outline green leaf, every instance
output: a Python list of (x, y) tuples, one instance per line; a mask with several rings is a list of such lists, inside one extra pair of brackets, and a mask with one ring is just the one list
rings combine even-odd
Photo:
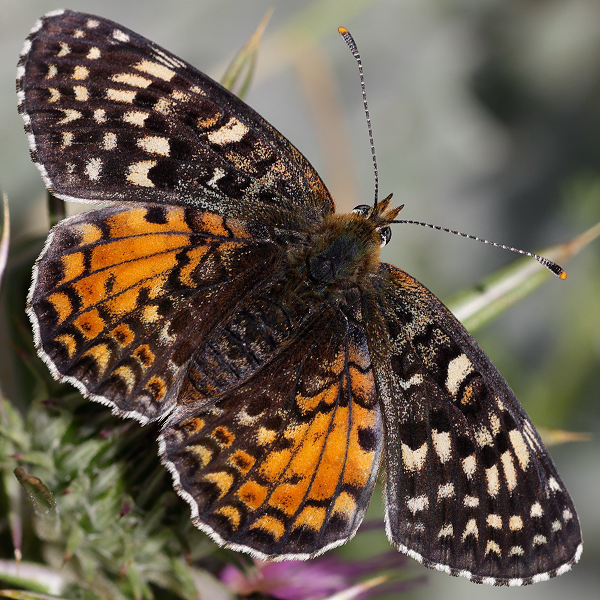
[(244, 98), (248, 90), (252, 80), (256, 66), (259, 47), (261, 43), (263, 34), (274, 9), (270, 8), (266, 12), (253, 34), (234, 58), (227, 69), (221, 80), (221, 84), (240, 98)]

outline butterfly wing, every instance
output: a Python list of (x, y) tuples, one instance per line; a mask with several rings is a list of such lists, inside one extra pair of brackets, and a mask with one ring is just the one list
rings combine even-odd
[[(386, 520), (388, 536), (398, 548), (426, 565), (482, 583), (518, 585), (544, 580), (568, 570), (581, 553), (581, 534), (574, 505), (534, 427), (508, 385), (469, 334), (439, 300), (409, 275), (390, 265), (382, 264), (379, 271), (383, 282), (377, 308), (384, 317), (377, 338), (370, 336), (370, 350), (379, 354), (380, 360), (374, 363), (386, 431)], [(387, 340), (383, 351), (379, 339)]]
[(250, 107), (197, 69), (146, 39), (107, 19), (68, 10), (48, 14), (38, 22), (27, 40), (19, 63), (17, 85), (20, 109), (28, 133), (33, 161), (37, 164), (48, 188), (61, 198), (69, 200), (141, 201), (193, 207), (249, 220), (284, 222), (288, 228), (306, 230), (308, 224), (334, 211), (333, 201), (320, 178), (301, 153)]
[(111, 207), (74, 216), (63, 221), (52, 230), (45, 248), (37, 262), (28, 302), (28, 312), (33, 324), (38, 351), (56, 378), (71, 382), (87, 396), (113, 407), (115, 413), (145, 422), (163, 416), (174, 407), (190, 357), (216, 327), (271, 274), (282, 254), (279, 246), (273, 242), (265, 228), (193, 209), (139, 203)]
[[(163, 462), (171, 470), (177, 492), (190, 504), (194, 523), (219, 543), (261, 558), (286, 559), (305, 559), (341, 544), (353, 536), (363, 517), (375, 484), (382, 448), (381, 420), (364, 330), (361, 325), (348, 319), (341, 311), (331, 309), (305, 322), (289, 345), (254, 377), (206, 409), (198, 409), (196, 405), (183, 406), (173, 413), (160, 439), (160, 451)], [(183, 397), (194, 397), (193, 372), (183, 389)]]

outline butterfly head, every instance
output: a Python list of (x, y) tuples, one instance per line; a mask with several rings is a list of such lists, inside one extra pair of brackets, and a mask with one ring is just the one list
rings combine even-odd
[(402, 209), (404, 205), (398, 207), (388, 208), (393, 195), (391, 194), (384, 199), (376, 204), (374, 207), (369, 205), (360, 205), (354, 208), (352, 213), (361, 215), (366, 218), (378, 223), (377, 229), (380, 235), (380, 248), (382, 248), (391, 240), (391, 231), (390, 224)]

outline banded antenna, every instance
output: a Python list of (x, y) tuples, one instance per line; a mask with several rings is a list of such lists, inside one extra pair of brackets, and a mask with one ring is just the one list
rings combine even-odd
[(477, 241), (506, 250), (531, 257), (535, 259), (552, 273), (563, 280), (567, 278), (567, 274), (565, 270), (556, 263), (546, 258), (536, 254), (506, 245), (490, 241), (486, 239), (471, 235), (455, 230), (423, 222), (410, 220), (394, 220), (389, 223), (402, 224), (406, 224), (417, 225), (449, 233)]
[(378, 169), (370, 117), (368, 108), (366, 92), (361, 58), (356, 44), (350, 32), (344, 27), (340, 26), (338, 31), (346, 43), (355, 58), (358, 65), (360, 81), (362, 91), (363, 101), (367, 124), (373, 163), (375, 184), (374, 197), (374, 207), (376, 207), (378, 202), (378, 189), (379, 185), (378, 178)]
[[(394, 220), (389, 223), (402, 224), (408, 224), (417, 225), (449, 233), (477, 241), (523, 255), (533, 258), (555, 275), (563, 280), (567, 278), (567, 272), (556, 263), (546, 258), (536, 254), (506, 245), (490, 241), (486, 239), (471, 235), (455, 230), (423, 222), (410, 220)], [(346, 43), (355, 58), (358, 65), (363, 101), (367, 124), (370, 144), (373, 162), (375, 183), (374, 206), (376, 208), (378, 201), (378, 170), (371, 123), (368, 107), (361, 57), (354, 39), (348, 30), (344, 26), (339, 26), (338, 31)]]

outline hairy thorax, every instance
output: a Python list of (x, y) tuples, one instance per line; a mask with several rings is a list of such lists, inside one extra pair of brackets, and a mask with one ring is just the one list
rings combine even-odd
[(324, 302), (340, 300), (349, 288), (362, 287), (378, 267), (381, 242), (381, 235), (377, 223), (359, 214), (352, 213), (341, 215), (329, 215), (324, 219), (320, 228), (307, 236), (305, 245), (295, 246), (289, 250), (287, 257), (287, 284), (288, 292), (301, 298)]

